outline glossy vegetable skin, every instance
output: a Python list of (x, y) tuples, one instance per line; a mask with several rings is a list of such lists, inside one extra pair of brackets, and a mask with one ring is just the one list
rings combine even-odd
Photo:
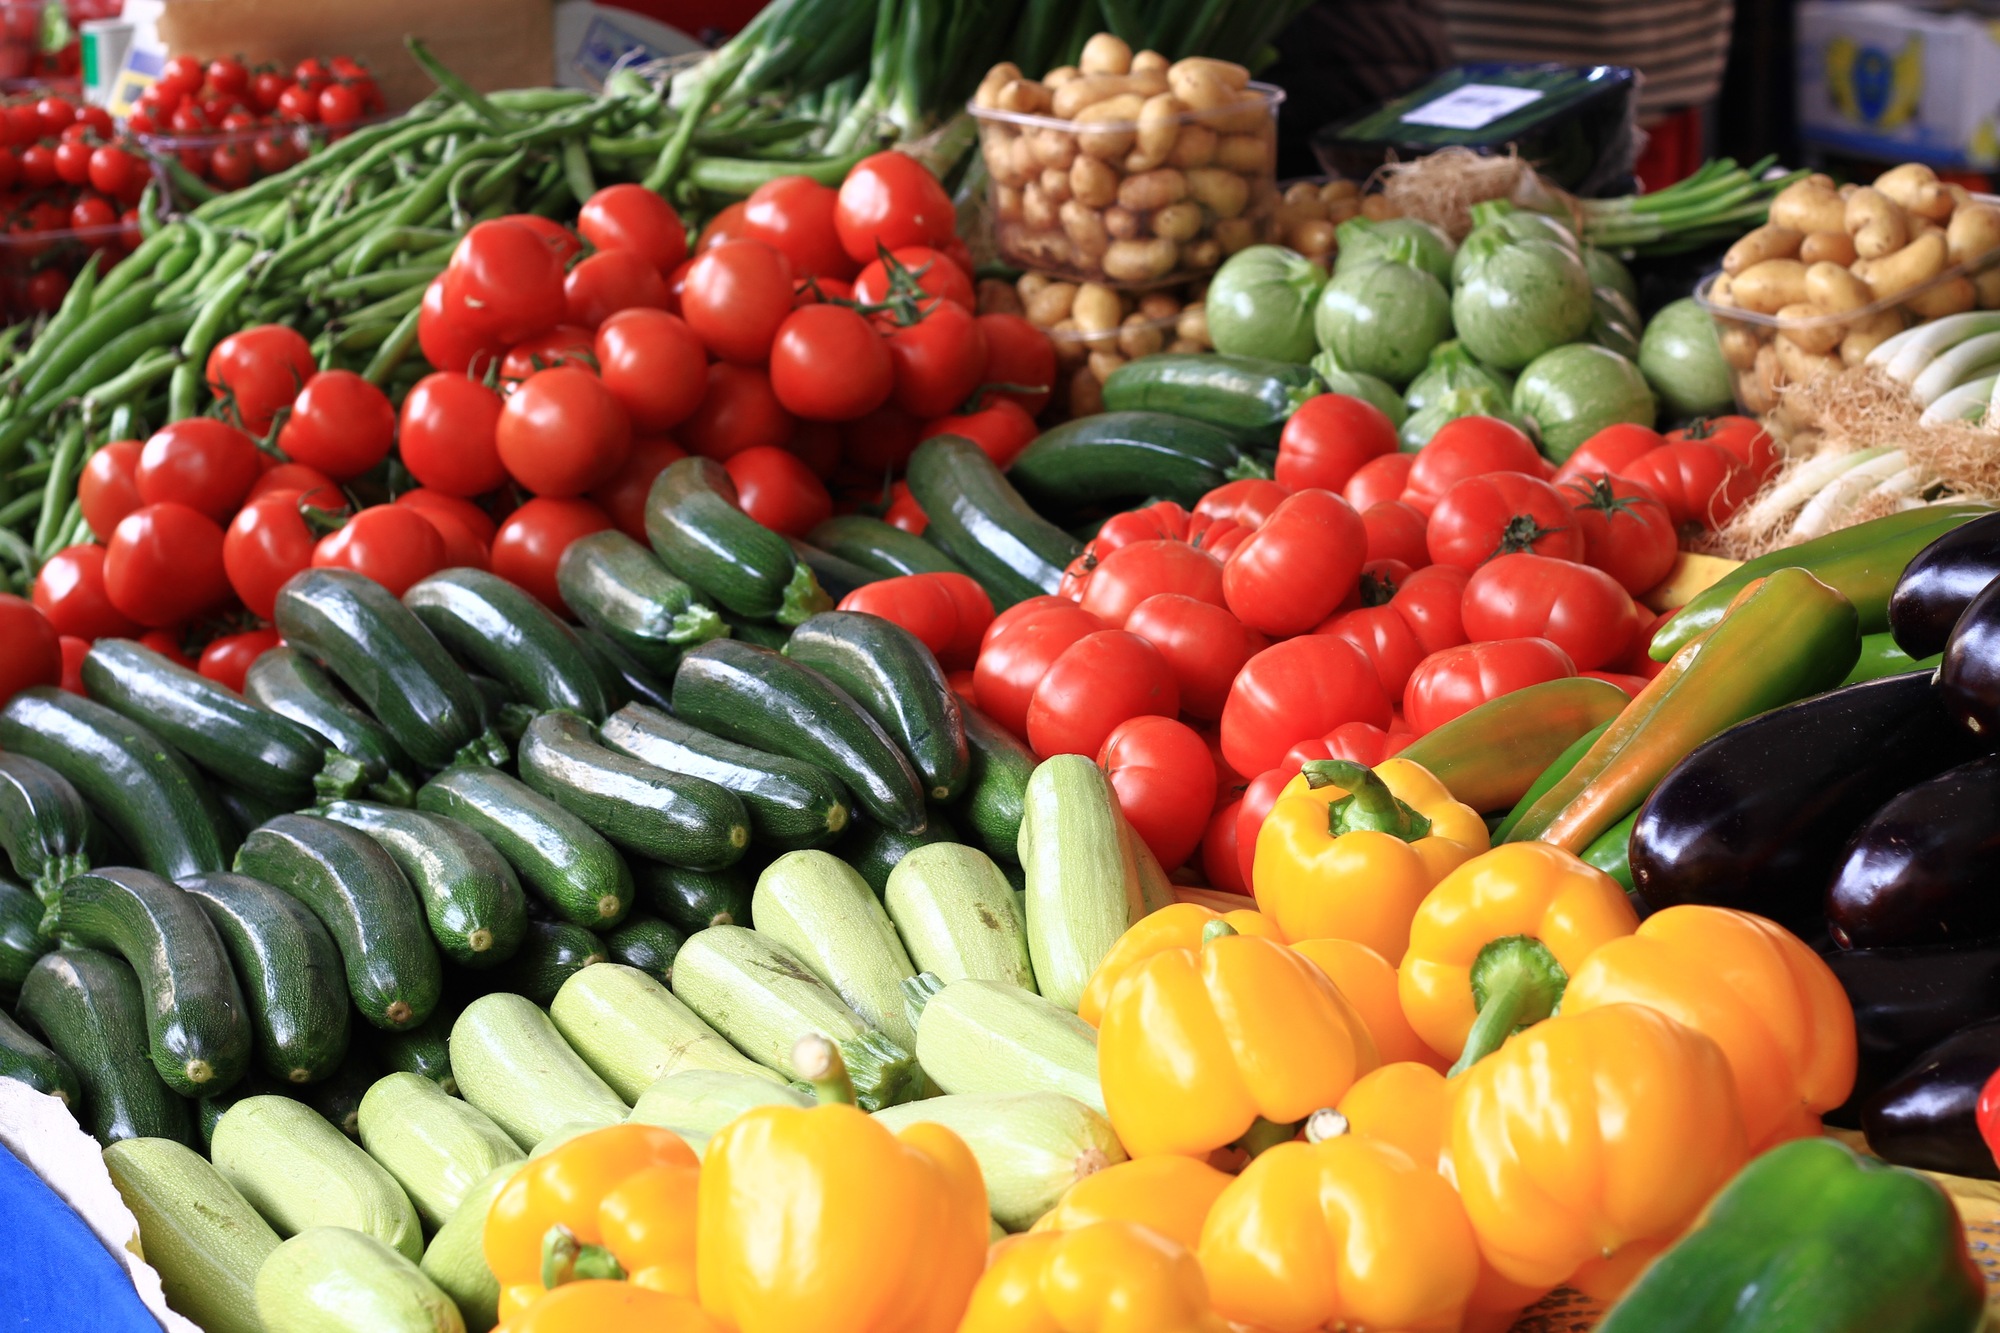
[(1989, 741), (2000, 729), (2000, 582), (1990, 584), (1967, 605), (1950, 632), (1937, 676), (1941, 696), (1947, 712), (1971, 734)]
[(1831, 1123), (1855, 1128), (1858, 1108), (1929, 1049), (1966, 1024), (2000, 1012), (2000, 941), (1975, 944), (1881, 949), (1832, 950), (1822, 954), (1851, 1001), (1855, 1016), (1858, 1061), (1855, 1090), (1848, 1103), (1825, 1117)]
[(1570, 677), (1516, 690), (1483, 704), (1416, 739), (1398, 755), (1425, 768), (1449, 789), (1453, 798), (1483, 812), (1509, 809), (1570, 744), (1623, 711), (1629, 698), (1615, 686), (1587, 677)]
[(1827, 916), (1834, 941), (1843, 947), (1888, 947), (1974, 941), (2000, 933), (2000, 897), (1991, 888), (2000, 871), (2000, 830), (1991, 817), (2000, 796), (2000, 757), (1990, 756), (1948, 770), (1893, 797), (1860, 828), (1849, 843), (1827, 895)]
[(2000, 1168), (1981, 1134), (1976, 1118), (1982, 1088), (2000, 1066), (2000, 1019), (1986, 1019), (1959, 1030), (1925, 1052), (1896, 1079), (1875, 1093), (1861, 1108), (1861, 1125), (1872, 1151), (1898, 1165), (1984, 1180), (2000, 1180)]
[(1888, 620), (1898, 646), (1914, 658), (1924, 658), (1942, 652), (1957, 620), (1973, 599), (2000, 575), (2000, 514), (1987, 514), (1946, 532), (1916, 554), (1903, 569), (1889, 601)]

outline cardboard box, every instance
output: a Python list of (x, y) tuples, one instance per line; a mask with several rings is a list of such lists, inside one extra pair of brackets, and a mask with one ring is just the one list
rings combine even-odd
[(1797, 104), (1801, 135), (1812, 145), (1843, 153), (1892, 161), (1915, 160), (1948, 167), (1986, 167), (2000, 163), (2000, 23), (1969, 13), (1939, 13), (1881, 0), (1806, 0), (1797, 10)]

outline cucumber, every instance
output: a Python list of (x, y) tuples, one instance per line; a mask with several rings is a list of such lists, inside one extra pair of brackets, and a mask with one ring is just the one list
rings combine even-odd
[(609, 710), (592, 665), (573, 631), (529, 593), (505, 579), (480, 569), (461, 568), (442, 571), (417, 582), (404, 593), (403, 602), (452, 654), (470, 668), (502, 681), (511, 696), (538, 710), (563, 708), (600, 722)]
[(441, 1004), (423, 1023), (412, 1029), (391, 1033), (378, 1033), (375, 1042), (376, 1052), (385, 1073), (410, 1073), (425, 1078), (450, 1095), (457, 1096), (457, 1086), (450, 1067), (448, 1042), (451, 1027), (459, 1011), (456, 1005)]
[(578, 817), (516, 779), (486, 768), (461, 766), (440, 774), (418, 790), (418, 809), (460, 820), (491, 842), (516, 871), (523, 883), (566, 922), (601, 929), (623, 918), (635, 893), (625, 860), (607, 840)]
[(1078, 1016), (1017, 985), (969, 978), (943, 984), (927, 973), (905, 986), (913, 1007), (918, 1010), (916, 1051), (928, 1077), (947, 1094), (1041, 1091), (1063, 1093), (1102, 1113), (1106, 1110), (1098, 1074), (1097, 1031)]
[(729, 790), (703, 778), (671, 771), (599, 745), (590, 723), (572, 712), (547, 712), (538, 717), (524, 733), (517, 755), (519, 773), (527, 784), (622, 847), (655, 860), (706, 870), (722, 869), (740, 859), (750, 839), (749, 817), (742, 802)]
[(1000, 863), (1018, 863), (1018, 839), (1025, 806), (1026, 787), (1038, 759), (1022, 742), (979, 710), (964, 706), (960, 707), (970, 758), (967, 782), (956, 810), (972, 841)]
[(609, 703), (617, 707), (636, 700), (655, 707), (667, 707), (670, 702), (671, 667), (666, 669), (665, 678), (653, 668), (646, 667), (617, 644), (595, 631), (585, 627), (578, 639), (590, 655)]
[(913, 495), (930, 520), (924, 537), (943, 549), (986, 589), (998, 611), (1032, 596), (1057, 593), (1064, 569), (1081, 553), (1081, 543), (1037, 514), (977, 445), (958, 436), (940, 435), (921, 443), (909, 461), (907, 479)]
[(857, 514), (836, 516), (818, 524), (808, 535), (808, 540), (818, 548), (884, 578), (928, 572), (964, 572), (956, 562), (921, 537), (876, 518)]
[(695, 1068), (678, 1070), (657, 1080), (637, 1099), (629, 1118), (630, 1122), (660, 1126), (674, 1131), (699, 1152), (706, 1140), (744, 1112), (760, 1106), (775, 1105), (808, 1108), (815, 1102), (758, 1066), (756, 1075)]
[(714, 610), (702, 602), (692, 586), (668, 571), (647, 547), (615, 528), (576, 539), (565, 548), (557, 565), (557, 586), (566, 604), (579, 620), (630, 655), (639, 665), (669, 675), (687, 647), (720, 636), (726, 629)]
[(299, 1333), (465, 1333), (463, 1318), (448, 1296), (419, 1269), (409, 1254), (368, 1234), (333, 1224), (304, 1230), (278, 1246), (260, 1269), (255, 1286), (256, 1310), (266, 1329)]
[(751, 885), (738, 868), (717, 872), (700, 872), (642, 861), (634, 867), (642, 902), (659, 918), (687, 935), (714, 925), (745, 924), (750, 920)]
[(1244, 462), (1234, 434), (1214, 426), (1163, 411), (1110, 411), (1065, 422), (1041, 434), (1019, 454), (1007, 471), (1007, 479), (1036, 504), (1054, 512), (1071, 511), (1105, 501), (1155, 495), (1191, 508), (1209, 491), (1231, 479)]
[(875, 1119), (895, 1133), (917, 1123), (939, 1124), (955, 1132), (979, 1163), (993, 1219), (1009, 1231), (1025, 1230), (1057, 1204), (1063, 1193), (1080, 1179), (1126, 1159), (1126, 1153), (1105, 1117), (1073, 1098), (1049, 1091), (1009, 1094), (966, 1094), (936, 1097), (876, 1112)]
[(0, 753), (0, 850), (4, 850), (15, 871), (43, 901), (49, 900), (67, 878), (90, 868), (87, 844), (90, 820), (88, 805), (70, 782), (48, 765), (23, 754)]
[(550, 1019), (571, 1047), (621, 1098), (633, 1102), (664, 1076), (684, 1070), (714, 1071), (742, 1076), (773, 1084), (780, 1082), (770, 1071), (746, 1058), (651, 975), (629, 966), (612, 963), (584, 970), (566, 982), (550, 1004)]
[(45, 955), (35, 965), (22, 985), (18, 1016), (72, 1072), (82, 1096), (69, 1103), (81, 1126), (103, 1144), (138, 1137), (168, 1138), (190, 1144), (194, 1131), (189, 1102), (167, 1089), (148, 1056), (144, 998), (137, 977), (121, 959), (93, 949), (67, 949)]
[(358, 762), (328, 748), (317, 734), (293, 721), (245, 700), (242, 696), (134, 641), (100, 638), (85, 656), (80, 673), (90, 697), (148, 728), (203, 769), (247, 793), (292, 808), (321, 799), (345, 798), (365, 783), (366, 771)]
[(717, 737), (645, 704), (630, 704), (612, 714), (598, 733), (606, 747), (669, 772), (689, 775), (725, 787), (740, 799), (749, 817), (751, 836), (758, 845), (782, 851), (821, 846), (833, 840), (848, 823), (850, 813), (842, 784), (825, 770), (813, 764), (761, 751)]
[(1015, 912), (1013, 890), (994, 861), (973, 847), (956, 844), (938, 844), (912, 849), (889, 874), (883, 898), (887, 913), (900, 935), (916, 968), (950, 984), (969, 977), (1035, 990), (1025, 931)]
[(1094, 970), (1118, 939), (1143, 912), (1139, 874), (1116, 797), (1101, 769), (1081, 755), (1056, 755), (1040, 764), (1029, 781), (1018, 853), (1026, 876), (1027, 937), (1038, 989), (1043, 996), (1074, 1013)]
[(888, 734), (855, 699), (820, 672), (773, 651), (718, 639), (688, 653), (676, 674), (673, 693), (674, 714), (690, 724), (738, 743), (763, 745), (791, 758), (819, 765), (842, 781), (861, 808), (884, 825), (909, 833), (921, 832), (926, 821), (921, 780)]
[(74, 877), (65, 884), (51, 928), (65, 943), (116, 952), (133, 968), (145, 996), (149, 1056), (168, 1088), (190, 1098), (225, 1089), (243, 1074), (250, 1064), (253, 1034), (250, 1012), (219, 935), (198, 900), (183, 889), (142, 869), (111, 868)]
[(1324, 390), (1310, 367), (1281, 361), (1220, 354), (1170, 354), (1145, 357), (1119, 368), (1103, 382), (1104, 412), (1100, 416), (1143, 410), (1173, 414), (1267, 444), (1276, 443), (1286, 421), (1305, 400)]
[(520, 1168), (511, 1165), (498, 1168), (468, 1192), (459, 1207), (431, 1238), (419, 1267), (456, 1304), (470, 1333), (485, 1333), (497, 1323), (500, 1288), (484, 1257), (483, 1240), (486, 1217), (494, 1200)]
[(812, 618), (796, 628), (784, 652), (786, 657), (817, 670), (862, 705), (902, 750), (925, 785), (929, 800), (948, 801), (964, 787), (970, 761), (958, 699), (929, 648), (903, 627), (881, 617), (858, 612), (831, 611)]
[(787, 537), (787, 542), (797, 559), (812, 570), (814, 576), (831, 601), (836, 604), (859, 588), (880, 580), (882, 576), (853, 562), (797, 538)]
[(55, 940), (43, 934), (40, 926), (45, 911), (40, 901), (26, 889), (0, 875), (0, 997), (11, 1001), (18, 993), (21, 984), (37, 959), (55, 947)]
[(903, 1005), (902, 982), (916, 973), (900, 938), (876, 894), (853, 868), (827, 852), (805, 851), (781, 856), (761, 873), (752, 898), (753, 925), (758, 933), (790, 950), (866, 1022), (908, 1050), (914, 1047), (915, 1031)]
[(305, 905), (326, 928), (342, 955), (349, 992), (362, 1016), (377, 1027), (392, 1029), (416, 1026), (436, 1007), (442, 988), (442, 968), (414, 890), (389, 856), (369, 835), (317, 816), (295, 814), (278, 817), (250, 834), (235, 858), (234, 870), (277, 887)]
[(672, 962), (688, 933), (650, 915), (634, 912), (625, 922), (604, 937), (604, 945), (609, 961), (637, 969), (664, 983), (671, 982)]
[(0, 1012), (0, 1078), (10, 1078), (26, 1084), (35, 1090), (55, 1097), (74, 1112), (82, 1104), (80, 1083), (68, 1063), (5, 1014)]
[(569, 979), (588, 968), (607, 962), (608, 950), (602, 938), (587, 929), (565, 922), (530, 921), (517, 953), (490, 974), (496, 988), (522, 995), (539, 1004), (547, 1005)]
[(729, 611), (748, 618), (792, 625), (833, 605), (808, 566), (798, 560), (785, 538), (756, 522), (741, 510), (735, 484), (721, 464), (704, 457), (687, 457), (670, 464), (655, 479), (646, 504), (646, 532), (653, 549), (668, 570)]
[(468, 1193), (496, 1169), (525, 1158), (511, 1138), (478, 1109), (438, 1088), (437, 1084), (417, 1074), (398, 1072), (380, 1078), (362, 1099), (359, 1110), (359, 1129), (362, 1146), (404, 1190), (426, 1227), (435, 1230), (451, 1217)]
[(792, 1051), (799, 1039), (814, 1032), (837, 1043), (864, 1109), (876, 1109), (916, 1094), (922, 1077), (910, 1052), (865, 1022), (790, 949), (758, 932), (739, 926), (715, 926), (689, 937), (676, 961), (672, 993), (752, 1060), (786, 1078), (792, 1076)]
[(480, 703), (467, 674), (415, 615), (381, 585), (350, 570), (312, 567), (288, 580), (277, 596), (274, 619), (287, 644), (324, 664), (384, 726), (404, 752), (420, 765), (442, 768), (460, 757), (483, 762), (505, 762), (504, 745), (482, 729)]
[(606, 1125), (622, 1121), (629, 1110), (623, 1101), (567, 1044), (544, 1011), (522, 996), (495, 992), (474, 1000), (454, 1024), (450, 1040), (452, 1065), (464, 1099), (485, 1113), (525, 1151), (563, 1124), (578, 1122)]
[(168, 1306), (210, 1333), (265, 1333), (255, 1306), (255, 1281), (262, 1263), (280, 1245), (280, 1238), (232, 1184), (207, 1160), (184, 1144), (168, 1139), (138, 1138), (115, 1143), (103, 1151), (103, 1164), (124, 1203), (136, 1219), (145, 1260), (159, 1275)]
[(423, 906), (431, 934), (446, 958), (463, 967), (485, 969), (511, 957), (526, 929), (526, 897), (511, 865), (487, 839), (463, 822), (447, 816), (364, 802), (341, 801), (326, 805), (318, 812), (325, 818), (363, 832), (381, 846), (409, 882)]
[(408, 805), (415, 792), (405, 772), (412, 764), (383, 724), (351, 703), (323, 668), (296, 650), (282, 646), (265, 651), (247, 670), (243, 691), (245, 699), (309, 729), (330, 746), (360, 763), (365, 771), (367, 796), (392, 804)]
[(884, 893), (893, 870), (907, 854), (918, 847), (957, 842), (960, 835), (941, 810), (932, 807), (924, 831), (915, 835), (907, 835), (864, 819), (856, 821), (839, 847), (839, 855), (855, 869), (877, 895)]
[(226, 1110), (216, 1126), (210, 1149), (215, 1167), (282, 1236), (293, 1236), (314, 1227), (344, 1226), (373, 1237), (410, 1259), (421, 1256), (421, 1227), (408, 1196), (384, 1168), (305, 1103), (278, 1095), (245, 1098)]
[(147, 869), (173, 880), (226, 867), (222, 813), (208, 787), (189, 762), (148, 729), (95, 702), (56, 689), (37, 686), (21, 691), (0, 710), (0, 747), (41, 761), (67, 779)]
[(218, 937), (246, 1000), (259, 1065), (273, 1077), (296, 1085), (328, 1077), (339, 1065), (349, 1041), (349, 1005), (339, 951), (328, 931), (304, 904), (268, 884), (244, 876), (220, 872), (191, 877), (182, 887), (199, 906)]
[(279, 1091), (304, 1103), (326, 1122), (354, 1142), (359, 1143), (359, 1106), (368, 1089), (384, 1074), (372, 1042), (368, 1041), (353, 1041), (341, 1063), (330, 1077), (308, 1085)]

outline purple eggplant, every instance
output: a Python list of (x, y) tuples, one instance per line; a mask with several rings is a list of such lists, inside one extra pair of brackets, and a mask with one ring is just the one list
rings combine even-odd
[(1886, 1160), (1902, 1166), (1988, 1180), (2000, 1180), (2000, 1167), (1977, 1129), (1976, 1112), (1981, 1090), (2000, 1064), (2000, 1019), (1990, 1018), (1957, 1031), (1919, 1057), (1914, 1064), (1863, 1104), (1860, 1119), (1870, 1149)]
[(1947, 640), (1938, 672), (1939, 695), (1947, 712), (1971, 734), (1991, 744), (2000, 739), (2000, 580), (1996, 580), (1974, 597), (1957, 620)]
[(1834, 943), (1844, 948), (1898, 947), (1976, 941), (2000, 936), (2000, 756), (1988, 756), (1951, 769), (1898, 794), (1866, 821), (1848, 844), (1827, 894), (1826, 916)]
[(1980, 517), (1949, 531), (1919, 552), (1903, 570), (1889, 602), (1888, 620), (1897, 645), (1913, 659), (1923, 659), (1943, 651), (1954, 626), (1971, 601), (2000, 575), (2000, 512)]
[(1855, 1015), (1858, 1060), (1855, 1090), (1847, 1105), (1825, 1117), (1833, 1124), (1854, 1127), (1859, 1107), (1868, 1103), (1883, 1086), (1907, 1069), (1926, 1051), (1959, 1029), (2000, 1013), (2000, 943), (1920, 948), (1835, 950), (1824, 958), (1850, 999)]

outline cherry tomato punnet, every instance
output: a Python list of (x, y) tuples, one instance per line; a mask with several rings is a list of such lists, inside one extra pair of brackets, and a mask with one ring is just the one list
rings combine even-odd
[(1215, 770), (1206, 742), (1192, 728), (1167, 716), (1145, 715), (1118, 724), (1105, 739), (1096, 757), (1116, 792), (1123, 815), (1166, 871), (1178, 868), (1196, 848), (1214, 806)]
[(1311, 487), (1339, 492), (1362, 466), (1372, 459), (1398, 451), (1398, 439), (1395, 427), (1380, 409), (1360, 398), (1324, 392), (1305, 401), (1286, 422), (1281, 435), (1274, 474), (1278, 483), (1294, 491)]
[(1166, 661), (1179, 689), (1182, 711), (1208, 722), (1220, 718), (1234, 681), (1245, 663), (1269, 645), (1266, 637), (1245, 626), (1224, 606), (1180, 593), (1166, 592), (1147, 597), (1130, 610), (1123, 627), (1152, 643)]
[(1602, 668), (1619, 657), (1630, 638), (1633, 603), (1628, 593), (1609, 574), (1588, 565), (1526, 553), (1501, 555), (1474, 570), (1465, 590), (1462, 615), (1469, 640), (1544, 638), (1562, 649), (1579, 671)]
[[(1180, 707), (1177, 684), (1163, 656), (1147, 640), (1123, 630), (1107, 629), (1087, 634), (1061, 652), (1033, 691), (1026, 716), (1027, 740), (1040, 757), (1061, 753), (1095, 755), (1118, 724), (1143, 715), (1176, 716)], [(1212, 772), (1203, 785), (1212, 786)]]
[(1421, 663), (1408, 681), (1403, 700), (1403, 714), (1416, 735), (1423, 735), (1490, 700), (1529, 686), (1577, 675), (1574, 665), (1560, 647), (1542, 638), (1517, 638), (1465, 644), (1432, 654)]
[(1470, 569), (1499, 554), (1524, 550), (1568, 560), (1581, 560), (1586, 546), (1566, 496), (1538, 476), (1505, 471), (1478, 474), (1456, 482), (1432, 511), (1425, 539), (1432, 562)]
[(1223, 568), (1223, 589), (1228, 607), (1247, 626), (1273, 636), (1303, 634), (1325, 619), (1352, 591), (1367, 553), (1367, 533), (1359, 515), (1341, 497), (1330, 491), (1314, 489), (1294, 493), (1277, 507), (1268, 519), (1232, 552)]
[(1391, 705), (1368, 658), (1349, 641), (1329, 635), (1302, 635), (1273, 644), (1250, 659), (1236, 677), (1221, 716), (1221, 737), (1224, 755), (1238, 773), (1264, 773), (1297, 741), (1323, 735), (1345, 722), (1362, 721), (1386, 728), (1391, 718)]

